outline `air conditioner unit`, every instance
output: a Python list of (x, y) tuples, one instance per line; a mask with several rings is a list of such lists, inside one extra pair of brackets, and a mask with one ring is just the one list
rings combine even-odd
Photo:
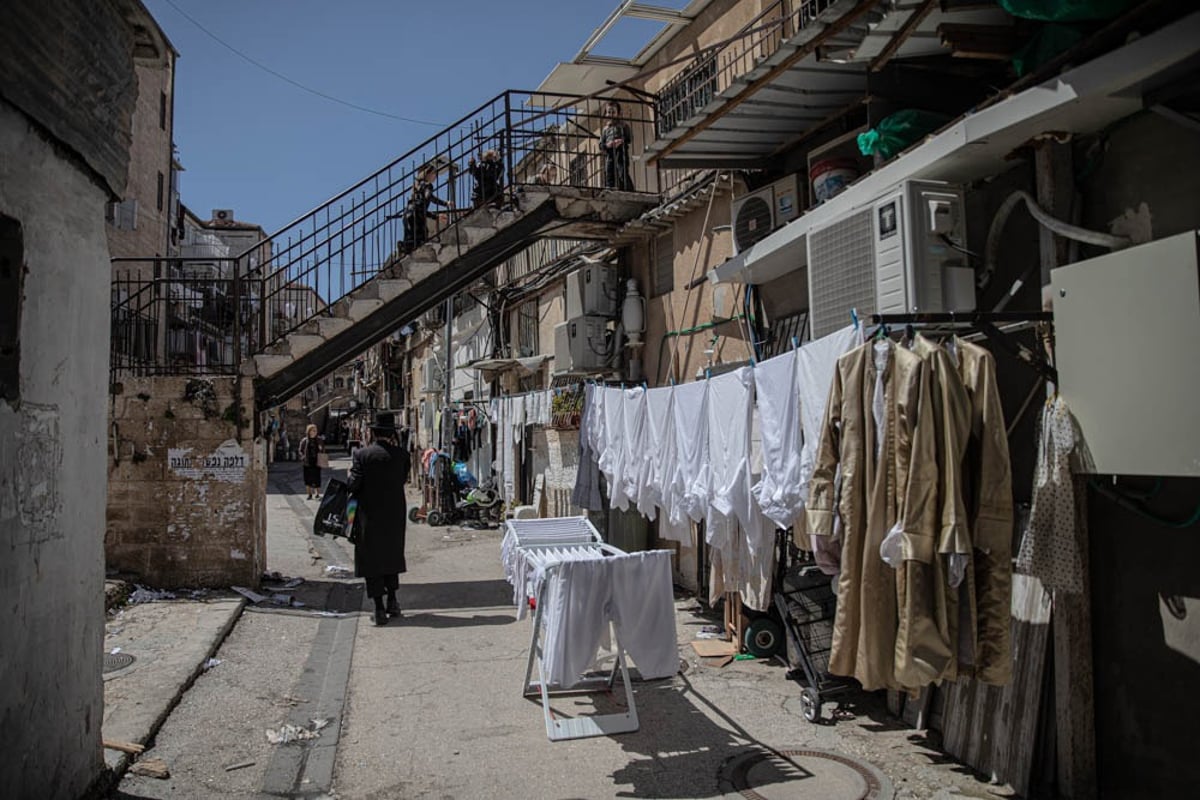
[(561, 373), (571, 372), (573, 368), (573, 363), (571, 359), (567, 321), (554, 325), (554, 373)]
[(603, 371), (607, 366), (609, 358), (608, 319), (604, 317), (586, 315), (567, 320), (555, 327), (555, 373)]
[(900, 184), (869, 203), (807, 233), (807, 246), (810, 316), (813, 338), (822, 336), (849, 325), (853, 308), (861, 319), (872, 313), (897, 313), (965, 311), (975, 310), (975, 278), (964, 254), (966, 231), (962, 188), (946, 184), (911, 181)]
[(616, 268), (608, 264), (589, 264), (568, 274), (566, 280), (566, 318), (570, 319), (581, 316), (592, 315), (614, 318), (618, 311), (619, 281)]
[(234, 211), (231, 209), (214, 209), (212, 212), (212, 219), (221, 222), (230, 222), (234, 221)]
[(765, 187), (733, 199), (731, 206), (731, 221), (733, 232), (734, 254), (739, 253), (761, 240), (778, 228), (799, 216), (802, 209), (801, 185), (797, 174), (792, 174)]
[(421, 391), (424, 393), (440, 393), (444, 388), (444, 369), (442, 364), (434, 357), (430, 357), (423, 360), (421, 372)]

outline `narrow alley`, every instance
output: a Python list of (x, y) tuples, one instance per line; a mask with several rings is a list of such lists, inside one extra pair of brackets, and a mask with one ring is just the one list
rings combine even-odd
[[(890, 718), (884, 705), (860, 694), (840, 711), (828, 705), (821, 725), (803, 719), (799, 684), (786, 678), (779, 659), (707, 663), (689, 646), (701, 628), (716, 621), (688, 594), (676, 593), (680, 672), (672, 679), (634, 683), (641, 726), (636, 733), (555, 743), (547, 739), (539, 701), (522, 697), (520, 687), (528, 653), (530, 621), (517, 619), (499, 559), (501, 531), (409, 525), (409, 571), (401, 580), (402, 618), (374, 627), (360, 581), (330, 576), (353, 562), (344, 540), (311, 536), (315, 502), (305, 500), (297, 463), (272, 465), (268, 501), (268, 566), (281, 577), (305, 579), (287, 593), (296, 598), (288, 608), (267, 602), (247, 605), (214, 656), (216, 660), (188, 689), (138, 761), (161, 760), (170, 772), (167, 780), (128, 773), (112, 798), (334, 797), (339, 798), (695, 798), (740, 797), (900, 798), (993, 797), (1008, 793), (938, 753), (923, 736)], [(620, 701), (615, 696), (556, 698), (555, 712), (573, 716)], [(289, 724), (312, 730), (314, 720), (327, 720), (316, 738), (273, 745), (267, 737)], [(173, 599), (131, 607), (126, 616), (154, 605), (179, 618), (205, 600)], [(126, 697), (136, 696), (137, 669), (122, 672)], [(137, 652), (137, 636), (126, 626), (127, 652)], [(334, 472), (348, 468), (348, 458), (333, 458)], [(142, 656), (147, 673), (160, 653)], [(287, 582), (264, 581), (264, 594)]]

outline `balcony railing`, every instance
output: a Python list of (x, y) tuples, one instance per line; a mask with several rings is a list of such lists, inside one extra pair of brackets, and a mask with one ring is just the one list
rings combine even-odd
[(749, 73), (778, 50), (784, 42), (811, 24), (822, 13), (838, 0), (775, 0), (722, 47), (702, 52), (677, 75), (665, 84), (658, 92), (656, 106), (658, 139), (666, 138), (670, 133), (701, 112), (718, 95), (733, 85), (737, 79)]

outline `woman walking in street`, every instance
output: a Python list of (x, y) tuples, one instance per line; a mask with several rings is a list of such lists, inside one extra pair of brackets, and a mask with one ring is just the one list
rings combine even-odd
[(400, 616), (401, 612), (396, 595), (400, 573), (406, 572), (405, 547), (407, 513), (404, 489), (410, 466), (409, 454), (402, 448), (393, 413), (380, 412), (370, 427), (372, 443), (355, 451), (349, 476), (349, 493), (358, 503), (354, 527), (355, 537), (355, 576), (365, 578), (367, 594), (374, 602), (374, 623), (379, 626), (386, 625), (389, 616)]
[(303, 475), (307, 493), (307, 499), (320, 498), (321, 473), (321, 456), (324, 452), (324, 446), (318, 436), (318, 430), (316, 424), (308, 424), (305, 437), (300, 443), (299, 452), (303, 468)]

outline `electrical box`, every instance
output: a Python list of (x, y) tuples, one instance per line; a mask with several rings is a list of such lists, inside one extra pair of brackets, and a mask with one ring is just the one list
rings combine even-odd
[(589, 264), (568, 274), (566, 280), (566, 318), (570, 319), (587, 315), (593, 315), (611, 318), (617, 315), (620, 290), (616, 266), (606, 264)]
[(567, 320), (567, 335), (573, 368), (577, 371), (605, 369), (609, 360), (608, 321), (605, 317), (584, 316)]
[(898, 313), (966, 311), (975, 310), (975, 275), (967, 260), (964, 200), (961, 188), (941, 183), (910, 181), (898, 185), (869, 204), (809, 232), (807, 237), (809, 289), (813, 338), (821, 337), (849, 325), (851, 309), (856, 309), (861, 319), (872, 313)]
[(1086, 445), (1085, 469), (1100, 474), (1200, 477), (1200, 428), (1196, 397), (1200, 397), (1200, 360), (1195, 347), (1200, 338), (1200, 232), (1193, 231), (1051, 270), (1056, 362), (1061, 394), (1074, 415)]

